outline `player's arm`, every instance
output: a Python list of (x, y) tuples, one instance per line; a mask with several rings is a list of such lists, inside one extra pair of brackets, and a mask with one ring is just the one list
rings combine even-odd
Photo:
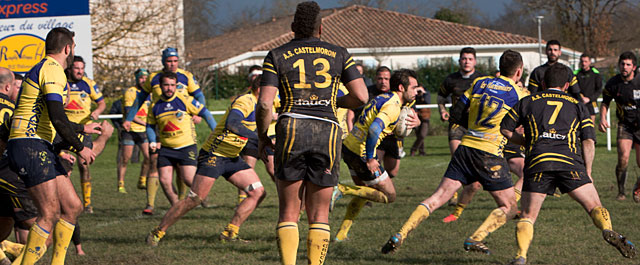
[(265, 58), (263, 65), (263, 72), (260, 84), (260, 93), (258, 99), (258, 103), (256, 106), (256, 119), (258, 143), (258, 151), (263, 161), (267, 160), (266, 148), (273, 148), (274, 144), (268, 135), (268, 129), (273, 117), (272, 113), (273, 105), (277, 92), (277, 87), (279, 84), (279, 78), (273, 53), (269, 52)]
[(570, 75), (569, 81), (570, 79), (569, 83), (568, 94), (569, 94), (576, 99), (580, 101), (582, 101), (581, 90), (578, 83), (577, 79), (570, 71), (569, 73), (569, 77)]
[(601, 94), (603, 90), (603, 80), (601, 75), (600, 74), (596, 74), (595, 77), (595, 89), (594, 94), (590, 97), (591, 102), (597, 102), (597, 99)]
[(602, 95), (603, 93), (603, 100), (600, 106), (600, 123), (598, 127), (598, 129), (602, 132), (606, 132), (607, 129), (610, 128), (610, 124), (607, 120), (607, 113), (609, 109), (609, 105), (610, 103), (613, 99), (613, 92), (611, 87), (607, 84), (604, 89)]
[(523, 135), (519, 133), (516, 129), (521, 126), (522, 120), (520, 119), (521, 113), (521, 101), (520, 101), (512, 108), (511, 108), (503, 118), (500, 124), (500, 131), (502, 135), (506, 137), (509, 141), (515, 144), (521, 145), (525, 145), (525, 140)]
[(344, 68), (342, 70), (340, 81), (344, 84), (348, 91), (348, 94), (337, 99), (337, 106), (342, 108), (355, 109), (367, 103), (369, 96), (367, 88), (362, 77), (356, 67), (355, 62), (345, 49), (343, 51), (343, 57), (346, 59), (343, 63)]
[(585, 164), (586, 172), (591, 179), (591, 177), (592, 165), (594, 157), (595, 151), (595, 141), (592, 139), (586, 139), (582, 141), (582, 153)]
[(532, 73), (529, 79), (528, 88), (528, 89), (532, 94), (537, 92), (537, 91), (542, 88), (540, 87), (541, 85), (538, 79), (537, 74), (537, 70), (540, 68), (536, 68)]
[(449, 118), (451, 123), (457, 124), (465, 128), (469, 127), (468, 126), (468, 120), (465, 120), (466, 114), (469, 108), (470, 102), (469, 97), (470, 99), (473, 89), (474, 85), (472, 85), (464, 94), (460, 96), (458, 100), (454, 106), (452, 106), (450, 116)]
[(204, 106), (198, 115), (198, 116), (203, 117), (211, 130), (212, 131), (214, 130), (217, 125), (217, 124), (210, 111), (205, 107)]
[(145, 91), (140, 91), (142, 92), (138, 93), (135, 99), (125, 117), (125, 121), (123, 123), (123, 128), (127, 131), (129, 131), (131, 126), (131, 122), (134, 119), (137, 112), (140, 108), (142, 104), (149, 95), (149, 93)]
[(441, 86), (439, 92), (438, 90), (437, 98), (437, 102), (438, 108), (440, 115), (442, 121), (448, 121), (450, 116), (450, 115), (445, 106), (447, 102), (447, 97), (451, 94), (447, 92), (446, 85), (445, 86), (446, 81), (446, 79)]
[(246, 138), (253, 139), (257, 139), (257, 135), (255, 131), (251, 130), (245, 126), (242, 122), (246, 117), (240, 110), (235, 109), (231, 109), (225, 123), (225, 128), (238, 135)]
[(191, 94), (192, 98), (193, 97), (199, 102), (204, 105), (206, 105), (206, 101), (205, 97), (203, 93), (199, 88), (195, 93)]
[(103, 96), (98, 87), (93, 81), (89, 80), (91, 82), (92, 86), (90, 94), (91, 99), (97, 104), (97, 108), (90, 114), (91, 119), (94, 120), (98, 120), (100, 114), (102, 114), (106, 108), (106, 104), (104, 100)]
[(577, 105), (578, 109), (578, 117), (580, 121), (579, 134), (579, 138), (582, 139), (582, 153), (587, 173), (591, 179), (591, 175), (592, 165), (593, 161), (595, 152), (595, 145), (596, 137), (594, 125), (586, 106), (582, 104)]
[(146, 134), (149, 142), (149, 146), (152, 151), (154, 151), (160, 148), (160, 144), (157, 140), (157, 136), (155, 130), (155, 124), (147, 124), (146, 127)]

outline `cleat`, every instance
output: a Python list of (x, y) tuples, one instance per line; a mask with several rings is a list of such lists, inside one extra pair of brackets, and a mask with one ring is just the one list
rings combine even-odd
[(208, 208), (212, 206), (210, 205), (209, 204), (209, 200), (207, 196), (205, 199), (204, 197), (203, 201), (202, 199), (200, 205), (202, 208)]
[(522, 213), (519, 209), (516, 213), (516, 214), (513, 218), (513, 220), (517, 220), (521, 219), (521, 215)]
[(236, 235), (231, 237), (225, 235), (221, 233), (219, 236), (219, 240), (224, 243), (234, 242), (245, 243), (250, 243), (250, 241), (249, 240), (245, 240), (240, 238)]
[(611, 245), (617, 248), (622, 255), (627, 258), (634, 258), (637, 251), (633, 243), (628, 240), (622, 235), (614, 231), (610, 230), (603, 230), (603, 238)]
[(640, 203), (640, 183), (636, 182), (635, 187), (634, 185), (633, 196), (634, 202), (639, 203)]
[(125, 188), (126, 187), (118, 187), (118, 191), (119, 193), (126, 194), (127, 192)]
[(391, 237), (382, 248), (381, 251), (383, 254), (387, 254), (396, 252), (398, 248), (399, 248), (403, 241), (402, 236), (398, 233), (397, 233)]
[(149, 205), (147, 205), (147, 206), (142, 212), (143, 215), (153, 215), (153, 213), (154, 207), (153, 207)]
[(156, 228), (150, 232), (147, 237), (146, 240), (147, 245), (151, 246), (152, 247), (157, 247), (159, 243), (159, 242), (165, 234), (165, 232), (160, 230), (157, 228)]
[(88, 214), (92, 214), (94, 213), (93, 208), (91, 205), (87, 205), (86, 207), (85, 205), (83, 212)]
[(626, 198), (625, 194), (618, 194), (615, 199), (618, 201), (622, 201), (626, 200)]
[(146, 190), (147, 187), (146, 182), (146, 178), (139, 178), (138, 185), (137, 183), (137, 188), (141, 190)]
[(485, 254), (490, 255), (491, 253), (489, 249), (484, 243), (480, 241), (476, 241), (470, 238), (467, 238), (464, 243), (464, 250), (468, 252), (470, 251), (473, 252), (480, 252)]
[(523, 257), (518, 257), (512, 260), (508, 263), (506, 264), (509, 265), (526, 265), (526, 259)]
[(450, 215), (444, 218), (443, 221), (444, 223), (448, 223), (452, 222), (457, 221), (459, 217), (457, 217), (453, 214), (450, 214)]
[(329, 212), (333, 211), (336, 202), (343, 197), (343, 193), (340, 190), (337, 185), (333, 187), (333, 192), (331, 198)]

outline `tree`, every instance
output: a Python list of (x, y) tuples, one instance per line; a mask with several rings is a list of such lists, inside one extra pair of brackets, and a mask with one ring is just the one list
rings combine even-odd
[(445, 7), (444, 7), (442, 8), (441, 8), (435, 13), (434, 18), (440, 20), (456, 23), (463, 24), (469, 24), (468, 17), (461, 13), (450, 9)]

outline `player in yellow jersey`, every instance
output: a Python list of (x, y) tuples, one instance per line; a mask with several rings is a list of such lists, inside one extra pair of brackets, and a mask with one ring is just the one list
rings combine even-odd
[[(98, 119), (99, 115), (105, 110), (106, 106), (102, 94), (94, 81), (85, 76), (85, 63), (82, 57), (78, 56), (74, 56), (73, 63), (66, 70), (67, 78), (70, 90), (68, 103), (65, 106), (65, 112), (71, 122), (82, 124), (86, 124)], [(80, 173), (81, 187), (83, 198), (84, 211), (88, 213), (93, 213), (93, 208), (91, 205), (91, 177), (88, 165), (81, 160), (78, 167)], [(92, 102), (96, 102), (97, 108), (91, 111)], [(91, 137), (87, 137), (88, 141), (91, 141)]]
[[(148, 140), (146, 134), (147, 115), (151, 102), (149, 96), (137, 112), (131, 126), (131, 131), (122, 131), (120, 136), (122, 152), (118, 163), (118, 188), (120, 192), (126, 192), (124, 185), (124, 179), (126, 174), (127, 164), (133, 153), (134, 145), (137, 145), (143, 156), (138, 183), (138, 189), (147, 189), (148, 182), (152, 190), (157, 190), (159, 184), (157, 170), (155, 167), (151, 167), (152, 161), (157, 161), (157, 153), (152, 160), (149, 153)], [(133, 73), (137, 84), (125, 90), (123, 96), (123, 112), (126, 117), (128, 112), (133, 111), (131, 108), (138, 94), (143, 92), (142, 86), (148, 77), (150, 72), (143, 68), (139, 68)], [(150, 208), (143, 211), (143, 214), (152, 214), (152, 210), (154, 205), (155, 195), (150, 200), (149, 196), (147, 203)]]
[[(344, 140), (342, 148), (342, 155), (345, 162), (349, 167), (352, 179), (358, 186), (339, 184), (334, 189), (330, 209), (335, 205), (335, 201), (344, 195), (354, 196), (348, 206), (344, 220), (335, 238), (336, 242), (346, 240), (352, 223), (368, 200), (380, 203), (391, 203), (395, 201), (396, 193), (393, 182), (386, 170), (380, 165), (376, 153), (376, 148), (385, 137), (393, 134), (399, 118), (402, 106), (415, 100), (417, 84), (416, 72), (406, 69), (394, 71), (390, 79), (390, 91), (382, 94), (370, 101), (364, 108), (362, 113), (356, 121), (352, 130)], [(408, 121), (408, 129), (418, 126), (420, 122), (415, 113), (412, 112)]]
[[(437, 189), (431, 196), (420, 203), (399, 231), (391, 237), (381, 250), (385, 254), (395, 251), (406, 240), (409, 233), (413, 230), (434, 211), (446, 203), (461, 186), (470, 184), (477, 181), (492, 195), (498, 206), (475, 232), (464, 243), (464, 250), (469, 251), (476, 251), (490, 254), (489, 249), (481, 242), (486, 236), (500, 227), (515, 215), (517, 210), (515, 195), (508, 165), (502, 154), (502, 150), (506, 142), (506, 138), (500, 134), (499, 123), (510, 108), (516, 104), (526, 93), (515, 83), (523, 74), (523, 62), (520, 53), (507, 49), (500, 58), (500, 68), (501, 76), (494, 78), (489, 76), (476, 79), (471, 86), (460, 98), (452, 110), (452, 121), (459, 125), (467, 125), (468, 131), (462, 138), (461, 144), (455, 151), (443, 178)], [(469, 110), (468, 120), (461, 120), (462, 114)]]
[(198, 155), (198, 166), (195, 178), (188, 197), (175, 203), (164, 216), (159, 226), (149, 233), (146, 240), (148, 245), (157, 246), (169, 227), (174, 224), (189, 211), (201, 203), (202, 199), (206, 198), (217, 178), (221, 176), (238, 188), (244, 190), (248, 196), (236, 207), (235, 212), (230, 222), (219, 236), (221, 241), (237, 241), (240, 227), (265, 197), (264, 187), (253, 169), (238, 156), (250, 137), (255, 137), (255, 132), (245, 126), (244, 122), (249, 121), (255, 122), (255, 108), (257, 101), (257, 89), (251, 93), (243, 95), (235, 99), (218, 125), (208, 138)]
[(204, 117), (212, 131), (215, 129), (216, 123), (211, 114), (205, 106), (191, 97), (186, 97), (176, 91), (177, 75), (172, 72), (162, 72), (160, 79), (160, 83), (163, 95), (151, 105), (147, 117), (146, 133), (150, 143), (149, 146), (152, 152), (158, 150), (158, 171), (161, 185), (169, 201), (173, 206), (178, 200), (178, 195), (174, 192), (172, 183), (174, 167), (179, 172), (178, 176), (190, 187), (196, 171), (197, 159), (197, 145), (195, 141), (191, 118), (193, 116), (199, 116)]
[(22, 85), (12, 123), (7, 149), (10, 167), (24, 181), (28, 191), (35, 203), (39, 213), (35, 224), (31, 227), (25, 249), (22, 264), (34, 264), (46, 251), (45, 243), (52, 231), (55, 244), (53, 258), (51, 264), (63, 264), (67, 247), (71, 239), (77, 217), (82, 211), (82, 202), (77, 196), (72, 184), (60, 164), (58, 155), (54, 152), (52, 144), (54, 137), (58, 134), (75, 148), (77, 154), (88, 164), (93, 162), (95, 155), (90, 148), (85, 148), (77, 137), (77, 133), (100, 133), (98, 124), (80, 125), (69, 121), (64, 111), (63, 103), (67, 97), (68, 87), (64, 69), (72, 63), (75, 45), (73, 38), (74, 33), (65, 28), (54, 28), (47, 35), (45, 42), (46, 56), (28, 72)]

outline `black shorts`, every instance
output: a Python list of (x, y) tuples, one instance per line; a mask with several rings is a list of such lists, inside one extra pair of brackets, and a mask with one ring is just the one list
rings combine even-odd
[(618, 140), (623, 139), (633, 140), (633, 143), (638, 144), (640, 144), (640, 128), (635, 128), (631, 126), (623, 124), (624, 123), (619, 123), (618, 125), (617, 138)]
[(599, 111), (598, 107), (597, 102), (592, 102), (585, 104), (587, 108), (590, 115), (595, 115), (600, 112)]
[(224, 157), (215, 155), (205, 151), (201, 149), (199, 153), (198, 160), (198, 168), (196, 174), (205, 176), (210, 177), (216, 179), (222, 175), (226, 179), (227, 179), (237, 172), (251, 168), (240, 156), (233, 158)]
[(259, 156), (258, 149), (258, 143), (257, 139), (255, 139), (249, 138), (249, 139), (243, 149), (241, 150), (240, 155), (243, 156), (250, 156), (256, 158), (260, 157)]
[(485, 190), (490, 191), (504, 190), (513, 186), (508, 164), (504, 158), (470, 147), (460, 145), (455, 151), (446, 171), (444, 177), (459, 181), (464, 185), (470, 184), (478, 180)]
[[(16, 223), (20, 223), (27, 220), (37, 217), (38, 213), (37, 209), (34, 203), (27, 194), (14, 195), (4, 194), (0, 194), (0, 217), (9, 217), (13, 219)], [(24, 227), (27, 229), (29, 227)]]
[(586, 184), (591, 183), (591, 181), (585, 171), (549, 171), (547, 172), (529, 173), (525, 173), (522, 191), (525, 192), (531, 192), (553, 195), (557, 187), (562, 193), (570, 192), (579, 187)]
[(193, 145), (187, 146), (179, 149), (175, 149), (161, 146), (158, 152), (157, 168), (168, 166), (185, 166), (190, 165), (195, 166), (198, 164), (196, 155), (197, 149), (197, 145)]
[(524, 149), (524, 147), (519, 145), (508, 143), (503, 150), (504, 157), (508, 162), (510, 159), (519, 158), (525, 158)]
[(339, 168), (340, 160), (341, 132), (339, 125), (331, 122), (313, 119), (306, 119), (294, 118), (287, 116), (281, 116), (276, 126), (275, 169), (275, 176), (279, 179), (287, 181), (295, 181), (302, 180), (309, 181), (316, 185), (324, 187), (331, 187), (338, 184)]
[(26, 187), (29, 188), (56, 178), (59, 175), (66, 175), (67, 171), (62, 166), (59, 156), (55, 153), (51, 144), (41, 139), (11, 139), (7, 145), (7, 152), (9, 159), (10, 168), (24, 181)]
[(467, 133), (467, 129), (457, 124), (451, 123), (450, 121), (449, 125), (448, 138), (449, 141), (454, 140), (456, 140), (461, 141), (463, 136)]
[(385, 157), (387, 156), (391, 157), (395, 159), (401, 159), (400, 151), (403, 147), (403, 143), (404, 139), (402, 138), (398, 138), (394, 135), (392, 134), (387, 136), (382, 140), (380, 144), (376, 149), (385, 151)]
[(144, 143), (148, 143), (148, 141), (147, 136), (145, 132), (128, 132), (123, 130), (121, 133), (120, 142), (123, 145), (129, 146), (136, 145), (140, 145)]
[[(360, 180), (364, 181), (368, 181), (375, 180), (377, 177), (371, 173), (367, 166), (365, 159), (351, 151), (347, 147), (343, 145), (342, 148), (342, 156), (344, 161), (347, 165), (349, 169), (352, 176), (357, 176)], [(385, 171), (381, 164), (379, 168), (381, 174), (385, 172)]]

